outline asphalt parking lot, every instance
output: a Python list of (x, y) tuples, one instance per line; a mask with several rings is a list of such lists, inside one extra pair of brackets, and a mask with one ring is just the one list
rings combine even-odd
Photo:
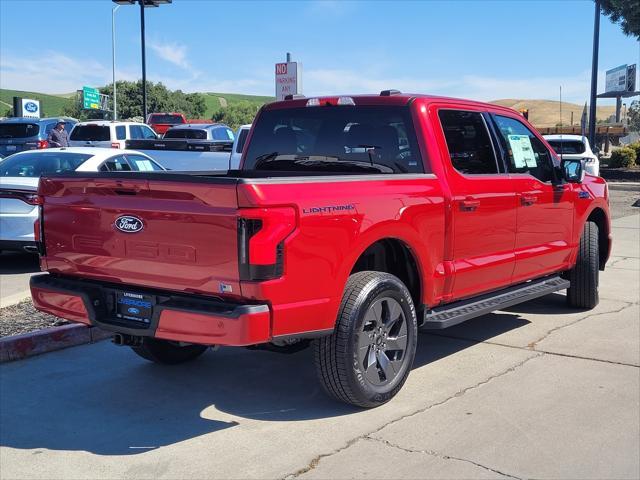
[(363, 411), (333, 402), (324, 395), (316, 381), (310, 350), (291, 355), (236, 349), (213, 350), (194, 363), (168, 368), (147, 363), (128, 350), (106, 342), (69, 349), (3, 365), (0, 369), (0, 478), (445, 478), (640, 478), (640, 242), (640, 214), (614, 219), (614, 254), (601, 277), (599, 306), (593, 311), (573, 311), (566, 308), (563, 295), (555, 294), (480, 318), (436, 334), (421, 334), (414, 368), (405, 387), (393, 401), (378, 409)]

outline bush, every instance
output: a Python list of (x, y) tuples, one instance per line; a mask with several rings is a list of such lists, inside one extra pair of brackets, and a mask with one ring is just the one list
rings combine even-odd
[(629, 145), (628, 148), (630, 148), (634, 150), (636, 154), (635, 161), (636, 165), (640, 165), (640, 142), (636, 142)]
[(628, 147), (624, 147), (613, 151), (609, 162), (609, 166), (615, 168), (627, 168), (635, 165), (636, 159), (636, 151), (632, 148)]

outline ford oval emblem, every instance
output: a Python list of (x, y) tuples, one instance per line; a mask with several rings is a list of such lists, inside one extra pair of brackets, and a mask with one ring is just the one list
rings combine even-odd
[(24, 105), (24, 109), (29, 112), (32, 113), (34, 113), (38, 111), (38, 107), (36, 103), (32, 102), (26, 102)]
[(144, 227), (142, 220), (137, 217), (129, 215), (125, 215), (117, 218), (114, 223), (115, 228), (122, 232), (129, 233), (136, 233), (142, 231)]
[(127, 309), (127, 312), (133, 315), (138, 315), (140, 312), (139, 308), (131, 307)]

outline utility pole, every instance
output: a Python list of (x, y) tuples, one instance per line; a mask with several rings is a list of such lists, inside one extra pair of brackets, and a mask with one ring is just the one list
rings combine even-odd
[(139, 2), (140, 8), (141, 30), (142, 60), (142, 85), (143, 107), (143, 122), (147, 121), (147, 103), (146, 80), (146, 69), (145, 34), (145, 19), (144, 14), (145, 8), (145, 4), (144, 0)]
[(112, 119), (117, 121), (117, 104), (116, 71), (116, 51), (115, 28), (115, 15), (116, 11), (120, 8), (120, 5), (115, 5), (112, 10), (112, 63), (113, 97), (113, 115)]
[(596, 118), (596, 106), (597, 84), (598, 57), (599, 47), (600, 6), (600, 0), (595, 0), (594, 30), (593, 37), (592, 71), (591, 76), (590, 108), (589, 111), (589, 142), (591, 146), (595, 146)]

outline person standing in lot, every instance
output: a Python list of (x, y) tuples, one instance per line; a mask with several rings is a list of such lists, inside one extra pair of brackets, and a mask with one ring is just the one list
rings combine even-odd
[(65, 124), (64, 120), (59, 120), (54, 128), (50, 132), (47, 139), (50, 146), (55, 147), (69, 147), (69, 136), (65, 129)]

